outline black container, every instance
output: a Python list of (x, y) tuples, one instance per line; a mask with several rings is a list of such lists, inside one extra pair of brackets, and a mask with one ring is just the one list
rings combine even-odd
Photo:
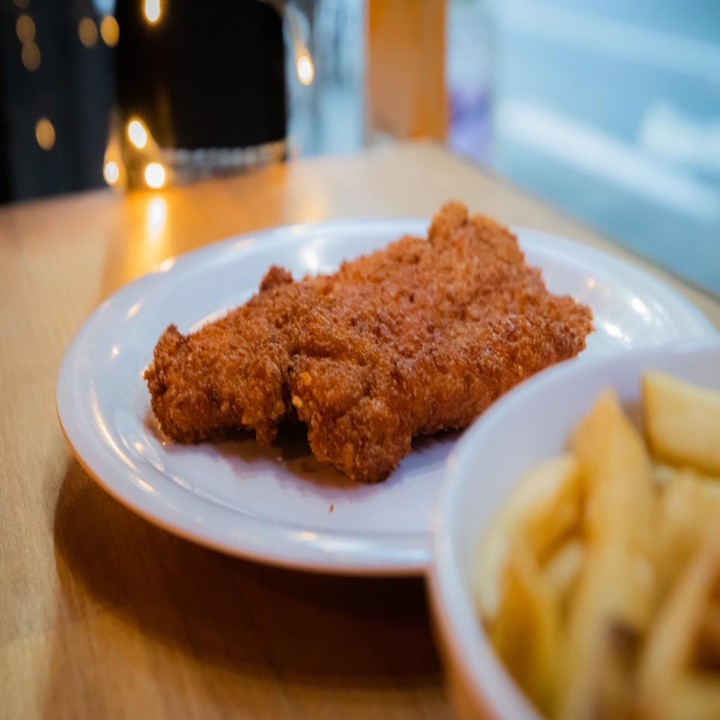
[[(231, 171), (285, 158), (286, 152), (287, 114), (283, 22), (277, 8), (283, 6), (255, 0), (162, 0), (158, 3), (145, 0), (118, 0), (115, 11), (121, 32), (116, 54), (117, 72), (117, 99), (123, 155), (130, 185), (142, 184), (142, 172), (148, 161), (162, 162), (178, 180), (203, 174)], [(126, 137), (128, 123), (138, 118), (148, 130), (150, 141), (146, 147), (136, 148)]]

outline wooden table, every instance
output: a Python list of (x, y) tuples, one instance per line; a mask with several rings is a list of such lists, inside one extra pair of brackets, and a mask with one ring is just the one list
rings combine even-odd
[[(451, 718), (430, 625), (422, 579), (360, 579), (319, 576), (261, 566), (207, 550), (157, 529), (114, 501), (87, 476), (70, 454), (55, 416), (55, 383), (60, 360), (74, 332), (103, 299), (165, 258), (237, 233), (277, 225), (338, 218), (429, 214), (447, 199), (456, 198), (509, 222), (554, 231), (620, 255), (625, 254), (576, 222), (530, 198), (504, 182), (430, 144), (386, 146), (352, 158), (307, 160), (245, 176), (164, 191), (126, 196), (104, 191), (0, 209), (0, 471), (0, 718), (311, 718)], [(656, 271), (685, 293), (720, 327), (720, 303)]]

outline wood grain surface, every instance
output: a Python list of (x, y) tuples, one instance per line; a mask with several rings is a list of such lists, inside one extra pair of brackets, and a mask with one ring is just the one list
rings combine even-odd
[[(504, 221), (554, 231), (620, 255), (625, 254), (583, 226), (527, 196), (511, 186), (430, 143), (384, 146), (358, 156), (300, 161), (248, 175), (154, 193), (118, 194), (106, 191), (0, 208), (0, 608), (0, 717), (5, 718), (365, 718), (452, 718), (445, 690), (422, 579), (356, 579), (307, 574), (257, 565), (207, 550), (157, 529), (113, 500), (91, 480), (72, 457), (55, 417), (55, 386), (60, 360), (74, 332), (102, 300), (164, 259), (237, 233), (284, 224), (339, 218), (430, 214), (450, 197), (466, 201), (473, 210), (491, 213)], [(655, 270), (687, 295), (720, 327), (720, 303)]]

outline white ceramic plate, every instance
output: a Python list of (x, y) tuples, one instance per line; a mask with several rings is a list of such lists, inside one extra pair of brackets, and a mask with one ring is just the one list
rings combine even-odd
[(479, 544), (490, 523), (530, 468), (563, 452), (572, 429), (590, 411), (600, 392), (613, 386), (622, 402), (637, 409), (640, 398), (640, 379), (650, 369), (660, 370), (705, 387), (720, 390), (720, 345), (717, 338), (708, 346), (687, 345), (650, 349), (549, 370), (503, 398), (468, 429), (459, 442), (448, 465), (447, 480), (439, 494), (435, 515), (434, 557), (429, 576), (430, 595), (448, 671), (450, 691), (459, 718), (488, 718), (514, 720), (542, 720), (515, 684), (496, 655), (476, 614), (472, 580)]
[[(66, 436), (83, 465), (111, 494), (154, 523), (185, 537), (226, 552), (271, 563), (319, 571), (353, 574), (418, 574), (430, 560), (429, 515), (447, 456), (456, 437), (421, 441), (387, 482), (373, 486), (353, 485), (333, 471), (321, 468), (309, 457), (297, 457), (297, 448), (259, 449), (253, 441), (185, 446), (161, 443), (156, 435), (143, 374), (159, 335), (173, 321), (184, 333), (250, 298), (270, 264), (282, 264), (296, 275), (334, 271), (342, 261), (376, 249), (407, 233), (426, 234), (428, 220), (344, 221), (282, 228), (227, 240), (177, 259), (167, 259), (153, 272), (130, 284), (102, 304), (74, 338), (60, 370), (57, 394), (58, 413)], [(571, 294), (593, 307), (597, 329), (580, 360), (623, 350), (715, 335), (712, 326), (695, 307), (668, 286), (637, 269), (601, 253), (537, 232), (519, 229), (521, 243), (532, 263), (542, 267), (551, 290)]]

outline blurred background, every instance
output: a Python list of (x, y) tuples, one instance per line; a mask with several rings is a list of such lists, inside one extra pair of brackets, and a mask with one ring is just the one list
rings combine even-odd
[(720, 295), (720, 2), (716, 0), (298, 0), (236, 0), (231, 3), (187, 0), (0, 0), (0, 203), (114, 186), (122, 191), (138, 187), (157, 189), (211, 175), (244, 171), (301, 157), (353, 153), (368, 145), (425, 137), (446, 144), (468, 161), (479, 163), (711, 292)]

